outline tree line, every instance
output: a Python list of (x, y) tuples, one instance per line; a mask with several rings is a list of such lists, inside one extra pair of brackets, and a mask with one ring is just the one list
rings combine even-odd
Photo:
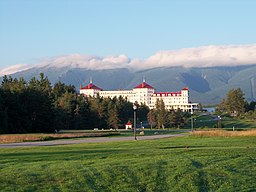
[(167, 110), (165, 109), (165, 105), (162, 99), (157, 99), (155, 108), (150, 110), (147, 116), (149, 125), (151, 129), (157, 127), (155, 128), (160, 128), (164, 129), (165, 127), (180, 128), (184, 127), (186, 120), (190, 115), (188, 112), (184, 112), (180, 109), (174, 110), (175, 109)]
[[(123, 128), (128, 121), (133, 122), (133, 104), (126, 99), (121, 97), (108, 98), (96, 97), (85, 97), (76, 93), (76, 88), (72, 85), (67, 85), (58, 81), (52, 86), (48, 78), (42, 72), (37, 80), (35, 76), (27, 82), (22, 78), (15, 78), (4, 76), (0, 88), (0, 133), (28, 133), (51, 132), (62, 129), (75, 129), (112, 128), (114, 129)], [(185, 115), (180, 109), (168, 111), (165, 108), (163, 100), (158, 100), (154, 109), (150, 110), (146, 105), (136, 103), (137, 107), (137, 122), (149, 123), (150, 127), (165, 128), (166, 126), (177, 127), (183, 127), (185, 122)]]
[[(64, 83), (58, 82), (52, 86), (48, 78), (41, 73), (39, 79), (35, 77), (31, 78), (27, 83), (23, 78), (15, 78), (4, 76), (0, 88), (0, 133), (24, 133), (53, 132), (60, 129), (91, 129), (96, 127), (99, 128), (112, 128), (116, 129), (124, 126), (129, 120), (132, 121), (133, 117), (133, 104), (129, 102), (124, 98), (120, 97), (111, 99), (98, 97), (94, 98), (90, 97), (84, 97), (76, 93), (75, 87), (72, 85), (65, 85)], [(137, 116), (139, 121), (145, 121), (149, 110), (147, 106), (138, 104), (138, 111)]]
[(222, 101), (217, 107), (217, 112), (224, 115), (228, 115), (234, 117), (243, 119), (244, 118), (252, 120), (255, 120), (256, 118), (256, 102), (254, 101), (249, 102), (245, 100), (243, 90), (242, 92), (241, 88), (236, 88), (238, 89), (233, 89), (229, 90), (226, 96)]
[[(48, 78), (42, 72), (37, 80), (35, 76), (27, 82), (22, 78), (15, 78), (4, 76), (0, 88), (0, 133), (24, 133), (51, 132), (62, 129), (73, 129), (112, 128), (114, 129), (123, 128), (128, 121), (133, 121), (133, 103), (127, 101), (127, 99), (121, 97), (117, 98), (103, 98), (99, 96), (95, 97), (85, 97), (76, 93), (76, 88), (72, 85), (67, 85), (58, 81), (52, 86)], [(186, 118), (190, 117), (190, 113), (184, 113), (179, 109), (166, 111), (163, 100), (157, 100), (155, 108), (150, 110), (146, 105), (136, 103), (137, 107), (137, 122), (148, 122), (148, 126), (152, 128), (162, 128), (169, 127), (180, 128), (185, 126)], [(226, 98), (217, 106), (217, 112), (219, 113), (241, 118), (256, 119), (255, 101), (247, 102), (244, 98), (244, 94), (240, 88), (236, 89), (232, 89), (227, 93)]]

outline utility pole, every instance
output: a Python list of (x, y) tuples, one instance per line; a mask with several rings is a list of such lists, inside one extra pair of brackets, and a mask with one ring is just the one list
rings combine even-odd
[(136, 141), (137, 140), (136, 135), (136, 113), (137, 107), (134, 103), (133, 105), (134, 115), (134, 140)]
[(191, 129), (192, 133), (194, 129), (193, 118), (193, 109), (191, 109)]

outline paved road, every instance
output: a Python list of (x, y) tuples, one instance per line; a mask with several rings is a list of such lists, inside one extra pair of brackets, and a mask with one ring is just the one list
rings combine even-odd
[[(50, 141), (34, 142), (28, 142), (16, 143), (0, 144), (0, 148), (5, 148), (24, 147), (45, 146), (67, 145), (70, 144), (89, 143), (103, 142), (122, 141), (130, 141), (134, 140), (134, 137), (100, 137), (98, 138), (91, 138), (81, 139), (57, 140)], [(165, 138), (181, 136), (184, 134), (175, 134), (169, 135), (165, 134), (167, 135), (160, 135), (144, 136), (140, 136), (136, 138), (139, 140), (148, 140)]]

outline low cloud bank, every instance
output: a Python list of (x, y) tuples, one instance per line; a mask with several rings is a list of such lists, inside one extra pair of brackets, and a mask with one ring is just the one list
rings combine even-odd
[(143, 61), (141, 60), (133, 61), (132, 64), (138, 68), (142, 69), (160, 67), (170, 67), (174, 66), (189, 67), (205, 67), (228, 66), (234, 66), (245, 65), (256, 64), (256, 44), (251, 45), (240, 45), (218, 46), (204, 46), (196, 48), (187, 48), (178, 50), (170, 51), (160, 51)]
[[(205, 46), (194, 48), (186, 48), (178, 50), (160, 51), (145, 60), (133, 59), (132, 60), (125, 55), (101, 57), (95, 56), (76, 54), (62, 56), (58, 57), (48, 58), (36, 65), (33, 65), (33, 67), (54, 67), (59, 68), (63, 67), (78, 68), (83, 68), (91, 70), (99, 70), (121, 68), (128, 68), (132, 70), (140, 70), (153, 68), (158, 67), (170, 67), (174, 66), (187, 67), (204, 67), (227, 66), (234, 66), (256, 64), (256, 44), (252, 44), (248, 45), (236, 45), (214, 46)], [(13, 66), (4, 69), (0, 71), (0, 75), (16, 73), (16, 72), (21, 71), (28, 69), (32, 67), (31, 65), (26, 65), (21, 64)]]
[(128, 63), (130, 63), (130, 59), (125, 55), (113, 56), (102, 57), (86, 55), (76, 54), (70, 54), (72, 55), (67, 55), (59, 57), (55, 57), (46, 59), (39, 64), (38, 67), (55, 67), (59, 68), (63, 67), (78, 68), (83, 68), (93, 70), (107, 69), (120, 68), (126, 68)]
[(28, 69), (32, 68), (32, 65), (26, 64), (19, 64), (5, 68), (1, 70), (0, 71), (0, 76), (8, 75), (22, 71), (24, 71)]

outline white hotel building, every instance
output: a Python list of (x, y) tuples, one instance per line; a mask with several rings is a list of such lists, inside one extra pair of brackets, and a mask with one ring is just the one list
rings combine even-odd
[(165, 108), (169, 110), (171, 109), (175, 109), (175, 110), (179, 108), (184, 111), (191, 111), (198, 108), (198, 103), (191, 103), (189, 100), (189, 92), (188, 88), (185, 88), (178, 92), (155, 92), (154, 88), (148, 84), (144, 81), (142, 83), (135, 87), (131, 90), (123, 90), (109, 91), (105, 91), (102, 89), (98, 87), (91, 82), (86, 86), (84, 87), (80, 86), (80, 94), (87, 96), (96, 97), (98, 93), (99, 95), (100, 96), (104, 98), (112, 98), (121, 96), (134, 104), (137, 100), (138, 103), (143, 103), (149, 107), (152, 110), (155, 106), (157, 99), (161, 100), (162, 99), (165, 104)]

